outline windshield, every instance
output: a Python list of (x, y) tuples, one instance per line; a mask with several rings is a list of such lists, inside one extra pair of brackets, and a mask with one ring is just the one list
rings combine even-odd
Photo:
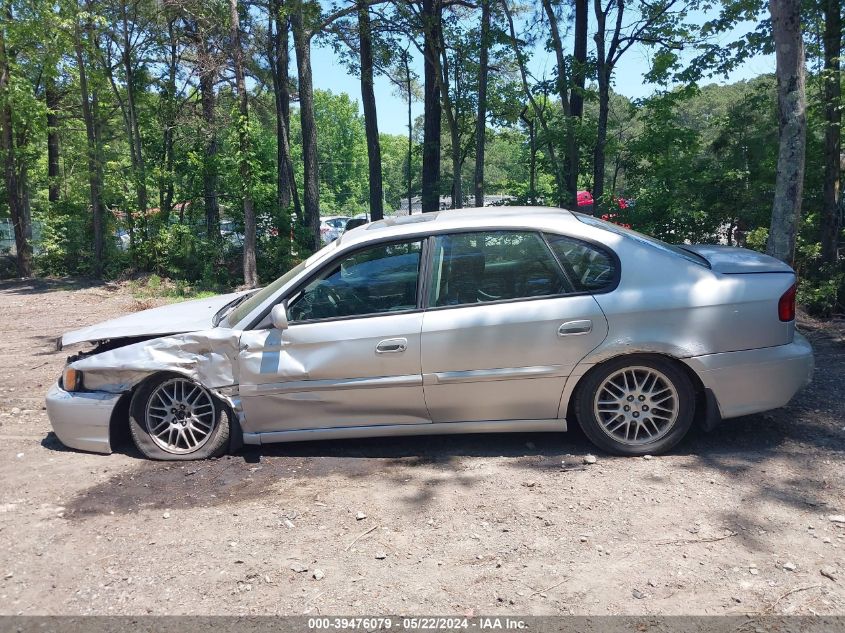
[(600, 228), (627, 237), (681, 257), (693, 263), (709, 268), (709, 262), (703, 257), (681, 246), (669, 244), (658, 239), (618, 225), (600, 219), (595, 217), (576, 212), (573, 212), (576, 218), (583, 223)]
[(307, 264), (307, 260), (302, 262), (268, 285), (254, 293), (246, 300), (241, 303), (228, 315), (227, 320), (231, 326), (239, 322), (244, 318), (253, 310), (285, 285), (303, 270)]

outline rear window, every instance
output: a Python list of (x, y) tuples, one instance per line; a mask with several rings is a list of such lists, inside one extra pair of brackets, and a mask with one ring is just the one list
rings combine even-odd
[(653, 237), (645, 235), (633, 230), (587, 215), (576, 212), (572, 214), (582, 223), (597, 227), (608, 231), (634, 240), (638, 242), (678, 256), (688, 261), (707, 268), (710, 268), (709, 262), (703, 257), (685, 249), (681, 246), (669, 244)]
[(545, 236), (551, 248), (577, 292), (600, 292), (612, 289), (618, 276), (618, 271), (616, 262), (610, 254), (601, 248), (573, 238), (551, 234)]

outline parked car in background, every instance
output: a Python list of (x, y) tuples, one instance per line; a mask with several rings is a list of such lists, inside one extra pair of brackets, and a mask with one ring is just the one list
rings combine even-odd
[(150, 309), (63, 335), (62, 346), (93, 342), (93, 349), (73, 355), (47, 396), (47, 412), (58, 438), (69, 447), (110, 453), (112, 431), (128, 426), (137, 448), (149, 458), (182, 460), (216, 456), (239, 445), (336, 438), (482, 432), (563, 431), (576, 422), (599, 448), (621, 455), (657, 454), (672, 449), (696, 422), (710, 428), (719, 421), (783, 406), (812, 377), (812, 347), (795, 329), (796, 273), (786, 264), (757, 252), (725, 246), (673, 246), (599, 219), (559, 209), (502, 207), (438, 212), (381, 220), (341, 237), (262, 289)]
[[(239, 231), (236, 223), (232, 219), (222, 218), (219, 223), (221, 240), (228, 249), (241, 249), (243, 245), (244, 234)], [(190, 221), (184, 217), (180, 220), (180, 215), (173, 213), (168, 220), (169, 225), (186, 224), (195, 235), (204, 237), (207, 231), (204, 218), (194, 218)], [(127, 228), (119, 227), (114, 231), (114, 237), (117, 248), (123, 251), (128, 251), (131, 243), (131, 237)], [(140, 235), (136, 232), (136, 240), (141, 239)]]
[(321, 219), (320, 224), (320, 234), (321, 240), (324, 245), (336, 240), (342, 234), (345, 229), (346, 223), (350, 218), (347, 216), (330, 216)]
[(370, 221), (367, 216), (362, 214), (362, 215), (352, 218), (347, 221), (345, 226), (344, 231), (345, 232), (366, 224)]

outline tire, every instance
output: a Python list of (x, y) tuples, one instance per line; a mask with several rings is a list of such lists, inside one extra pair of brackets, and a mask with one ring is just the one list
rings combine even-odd
[(224, 455), (229, 443), (232, 415), (228, 407), (201, 385), (179, 374), (163, 373), (154, 375), (139, 386), (133, 395), (130, 405), (129, 428), (134, 443), (140, 452), (148, 458), (158, 460), (181, 461), (197, 460)]
[(680, 442), (689, 430), (693, 422), (695, 410), (695, 393), (693, 385), (685, 371), (672, 361), (648, 356), (625, 356), (610, 361), (597, 367), (586, 376), (576, 390), (574, 406), (577, 419), (584, 432), (595, 445), (609, 453), (626, 456), (636, 456), (665, 453)]

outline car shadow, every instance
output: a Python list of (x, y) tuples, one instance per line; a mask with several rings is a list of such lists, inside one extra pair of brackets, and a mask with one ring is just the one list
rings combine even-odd
[[(497, 477), (509, 472), (529, 478), (542, 472), (599, 480), (603, 473), (618, 472), (625, 478), (638, 477), (657, 486), (672, 486), (676, 480), (693, 477), (713, 483), (734, 501), (724, 504), (721, 517), (725, 525), (762, 526), (754, 510), (763, 501), (798, 510), (818, 510), (830, 506), (840, 484), (831, 479), (829, 464), (845, 458), (845, 402), (837, 388), (845, 378), (845, 357), (842, 340), (817, 333), (814, 339), (818, 369), (814, 383), (797, 396), (790, 406), (772, 412), (728, 420), (709, 433), (694, 427), (684, 441), (666, 456), (666, 469), (656, 474), (647, 461), (600, 454), (574, 423), (567, 433), (519, 433), (452, 435), (312, 441), (244, 447), (238, 454), (200, 462), (149, 462), (130, 445), (117, 446), (118, 452), (138, 460), (137, 467), (126, 469), (83, 491), (68, 503), (68, 518), (81, 519), (111, 512), (130, 513), (149, 508), (210, 507), (246, 502), (268, 494), (278, 496), (285, 486), (323, 479), (367, 480), (375, 478), (408, 492), (405, 500), (414, 507), (423, 508), (443, 485), (471, 487), (487, 476), (479, 469), (486, 459), (497, 459)], [(590, 453), (598, 454), (598, 467), (585, 467), (583, 457)], [(752, 529), (742, 533), (749, 547), (759, 548)], [(46, 439), (45, 448), (63, 450), (54, 439)]]

